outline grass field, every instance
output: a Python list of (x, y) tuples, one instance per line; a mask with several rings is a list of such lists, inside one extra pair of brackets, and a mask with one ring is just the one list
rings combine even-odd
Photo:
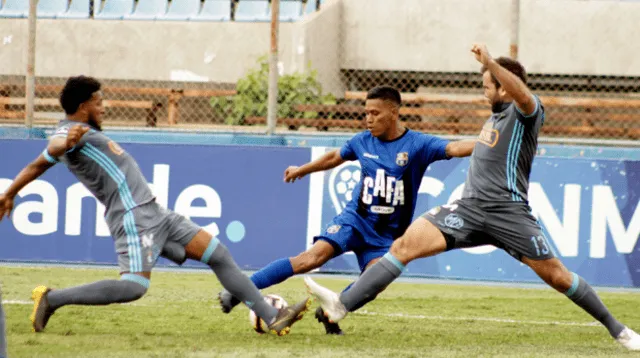
[[(97, 307), (63, 307), (52, 317), (45, 333), (32, 334), (28, 319), (32, 306), (25, 304), (34, 285), (45, 284), (55, 287), (64, 287), (115, 277), (116, 270), (88, 269), (0, 267), (7, 318), (10, 357), (355, 357), (573, 357), (640, 356), (627, 352), (611, 339), (605, 330), (563, 296), (548, 289), (524, 289), (478, 286), (395, 283), (376, 300), (342, 322), (346, 335), (341, 337), (327, 336), (310, 311), (305, 318), (294, 326), (289, 336), (257, 335), (249, 326), (247, 308), (239, 307), (229, 315), (222, 314), (214, 298), (221, 287), (213, 274), (206, 272), (154, 272), (150, 290), (144, 298), (132, 304)], [(636, 330), (640, 328), (640, 292), (603, 292), (602, 297), (619, 319)], [(264, 292), (280, 294), (291, 303), (306, 296), (302, 280), (297, 277)], [(317, 278), (318, 282), (339, 291), (349, 281), (330, 278)]]

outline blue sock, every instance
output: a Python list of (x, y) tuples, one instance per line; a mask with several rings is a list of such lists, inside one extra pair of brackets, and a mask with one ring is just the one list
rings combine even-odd
[[(377, 297), (377, 295), (373, 295), (375, 296), (368, 297), (358, 303), (348, 311), (353, 312), (354, 312), (373, 300)], [(342, 292), (343, 293), (347, 292), (354, 284), (356, 282), (352, 282), (346, 287), (345, 288)]]
[(293, 268), (290, 262), (289, 258), (283, 258), (272, 262), (268, 265), (260, 270), (254, 273), (250, 278), (258, 289), (263, 289), (279, 283), (294, 275)]

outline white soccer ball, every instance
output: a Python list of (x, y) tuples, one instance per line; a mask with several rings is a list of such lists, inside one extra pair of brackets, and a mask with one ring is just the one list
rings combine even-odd
[[(261, 318), (257, 316), (253, 310), (249, 310), (249, 319), (252, 326), (255, 331), (259, 334), (268, 333), (268, 326)], [(277, 295), (273, 294), (269, 294), (264, 297), (265, 301), (274, 307), (279, 309), (289, 306), (285, 299)]]

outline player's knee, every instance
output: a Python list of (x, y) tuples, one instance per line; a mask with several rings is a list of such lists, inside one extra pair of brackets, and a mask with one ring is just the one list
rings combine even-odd
[(573, 280), (573, 276), (559, 260), (551, 260), (540, 267), (536, 271), (541, 278), (549, 285), (560, 292), (564, 292), (570, 288), (572, 284)]
[(292, 264), (295, 273), (305, 273), (319, 267), (323, 265), (325, 261), (323, 256), (319, 254), (307, 251), (306, 251), (291, 259)]
[(390, 251), (393, 256), (400, 261), (406, 264), (408, 262), (412, 260), (412, 251), (415, 252), (415, 250), (412, 250), (412, 246), (414, 246), (411, 242), (410, 237), (403, 236), (393, 242)]

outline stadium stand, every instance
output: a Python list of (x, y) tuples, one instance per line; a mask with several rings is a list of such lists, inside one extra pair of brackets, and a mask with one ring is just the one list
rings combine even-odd
[(134, 4), (134, 0), (106, 0), (104, 6), (100, 12), (94, 15), (96, 19), (111, 20), (120, 20), (125, 18), (125, 16), (129, 15), (133, 12)]
[(0, 10), (0, 17), (11, 18), (23, 18), (28, 16), (29, 8), (29, 2), (24, 0), (6, 0), (3, 7)]
[(69, 0), (40, 0), (37, 5), (37, 16), (40, 18), (56, 18), (61, 14), (66, 12), (69, 5)]
[(167, 0), (138, 0), (137, 5), (133, 13), (129, 15), (125, 15), (123, 19), (140, 20), (154, 20), (165, 15), (166, 14), (168, 5)]
[[(279, 11), (279, 20), (282, 22), (291, 22), (299, 20), (303, 13), (303, 2), (294, 0), (290, 0), (288, 1), (281, 1)], [(271, 17), (271, 7), (268, 15)]]
[(231, 0), (205, 0), (201, 10), (198, 14), (188, 19), (198, 21), (231, 21)]
[(238, 2), (235, 9), (235, 21), (254, 22), (263, 22), (270, 21), (271, 17), (270, 16), (269, 2), (266, 0), (243, 0)]
[(160, 20), (164, 20), (185, 21), (197, 16), (199, 14), (201, 6), (201, 0), (173, 0), (170, 5), (166, 14), (163, 15), (158, 18)]
[(90, 0), (72, 0), (69, 5), (68, 10), (62, 13), (60, 13), (55, 17), (62, 19), (87, 19), (91, 17), (90, 10)]

